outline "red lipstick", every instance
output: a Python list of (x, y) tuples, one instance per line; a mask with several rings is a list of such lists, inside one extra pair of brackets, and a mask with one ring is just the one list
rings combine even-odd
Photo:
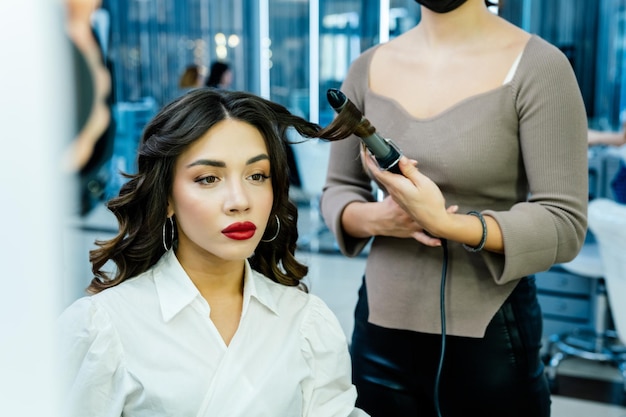
[(225, 236), (231, 239), (236, 240), (246, 240), (251, 238), (255, 235), (256, 228), (255, 224), (251, 222), (238, 222), (230, 225), (221, 231)]

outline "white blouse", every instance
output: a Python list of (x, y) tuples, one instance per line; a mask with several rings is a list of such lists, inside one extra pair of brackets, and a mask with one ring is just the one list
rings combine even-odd
[(173, 252), (169, 250), (154, 267), (139, 276), (100, 293), (77, 300), (62, 313), (59, 322), (62, 362), (68, 390), (64, 400), (64, 417), (166, 417), (226, 417), (367, 416), (355, 407), (356, 391), (351, 382), (351, 368), (346, 338), (335, 316), (321, 299), (296, 288), (277, 284), (255, 271), (246, 263), (242, 317), (235, 335), (227, 346), (209, 317), (210, 307), (186, 274)]

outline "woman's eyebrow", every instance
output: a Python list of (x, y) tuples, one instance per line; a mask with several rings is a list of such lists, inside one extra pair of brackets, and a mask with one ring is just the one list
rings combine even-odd
[[(222, 161), (213, 160), (207, 159), (200, 159), (191, 163), (186, 166), (187, 168), (198, 165), (210, 166), (219, 167), (226, 167), (226, 163)], [(247, 165), (263, 160), (269, 160), (269, 156), (266, 154), (260, 154), (247, 160), (246, 163)]]
[(260, 154), (256, 156), (249, 159), (246, 163), (246, 164), (250, 164), (263, 160), (269, 160), (269, 156), (266, 154)]
[(208, 166), (220, 167), (224, 167), (226, 166), (225, 162), (214, 160), (204, 159), (200, 159), (191, 163), (186, 166), (188, 168), (199, 165)]

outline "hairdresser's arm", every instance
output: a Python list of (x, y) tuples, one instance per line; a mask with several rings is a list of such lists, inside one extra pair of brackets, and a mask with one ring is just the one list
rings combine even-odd
[(359, 238), (368, 238), (376, 235), (403, 238), (412, 238), (426, 245), (433, 246), (440, 246), (440, 240), (427, 235), (421, 226), (399, 206), (392, 198), (388, 196), (382, 202), (352, 202), (346, 206), (342, 214), (342, 223), (344, 231), (354, 237)]
[[(483, 229), (481, 221), (475, 216), (464, 214), (456, 214), (456, 209), (446, 209), (445, 201), (441, 192), (435, 183), (417, 169), (415, 162), (404, 157), (399, 161), (403, 176), (380, 170), (372, 159), (368, 157), (365, 164), (379, 182), (383, 184), (394, 200), (400, 207), (428, 231), (431, 235), (465, 244), (472, 247), (478, 246), (483, 236)], [(487, 237), (484, 250), (503, 253), (503, 237), (499, 226), (495, 220), (488, 216), (484, 216), (487, 228)]]

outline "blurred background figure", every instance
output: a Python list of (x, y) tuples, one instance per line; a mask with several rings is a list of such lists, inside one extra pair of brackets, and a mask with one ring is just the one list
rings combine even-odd
[(77, 77), (81, 84), (77, 90), (77, 106), (80, 113), (78, 132), (67, 155), (66, 168), (77, 171), (85, 167), (93, 155), (95, 144), (109, 126), (111, 119), (111, 114), (107, 102), (111, 89), (111, 80), (109, 72), (104, 63), (100, 44), (92, 29), (91, 20), (92, 13), (100, 7), (100, 0), (66, 0), (67, 26), (67, 33), (75, 53)]
[(626, 144), (626, 125), (625, 123), (620, 131), (605, 131), (601, 130), (589, 129), (588, 134), (588, 142), (590, 146), (599, 145), (621, 146)]
[(221, 61), (214, 61), (210, 67), (210, 71), (205, 84), (208, 87), (219, 88), (224, 89), (228, 89), (232, 83), (233, 74), (229, 64), (225, 62)]
[(182, 90), (199, 87), (203, 85), (203, 70), (201, 66), (196, 64), (191, 64), (186, 67), (181, 76), (179, 80), (179, 88)]
[(109, 160), (113, 152), (113, 145), (115, 134), (115, 121), (112, 115), (112, 79), (102, 47), (102, 42), (107, 40), (100, 39), (92, 23), (95, 11), (100, 11), (102, 16), (108, 16), (101, 6), (101, 0), (65, 0), (66, 12), (66, 31), (72, 51), (73, 77), (75, 81), (75, 111), (76, 119), (75, 134), (65, 152), (63, 164), (65, 172), (78, 175), (79, 215), (86, 215), (101, 198), (105, 188), (106, 178), (101, 178), (100, 174), (103, 167)]

